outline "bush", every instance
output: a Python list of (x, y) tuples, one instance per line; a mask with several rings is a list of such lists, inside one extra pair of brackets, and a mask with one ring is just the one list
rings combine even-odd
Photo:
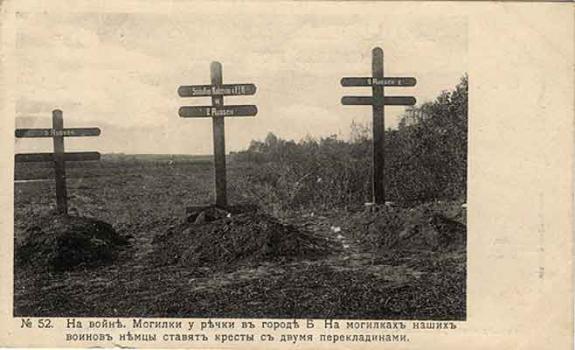
[[(372, 196), (371, 179), (372, 148), (370, 127), (351, 123), (351, 139), (347, 141), (340, 140), (335, 136), (317, 139), (308, 137), (298, 142), (282, 140), (270, 132), (263, 142), (254, 140), (246, 151), (232, 153), (232, 160), (238, 162), (249, 162), (257, 165), (243, 182), (236, 184), (245, 197), (258, 201), (262, 206), (277, 214), (284, 211), (312, 207), (316, 208), (355, 207), (370, 201)], [(433, 101), (407, 111), (396, 130), (385, 130), (385, 148), (386, 200), (402, 203), (412, 204), (444, 199), (454, 199), (465, 200), (466, 193), (467, 151), (467, 103), (468, 79), (465, 75), (453, 91), (445, 91)]]

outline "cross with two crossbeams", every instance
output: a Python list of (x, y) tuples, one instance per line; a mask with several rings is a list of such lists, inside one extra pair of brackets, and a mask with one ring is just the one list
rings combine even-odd
[(416, 98), (409, 96), (385, 96), (384, 91), (384, 87), (407, 87), (416, 85), (416, 79), (412, 77), (384, 77), (384, 54), (381, 48), (377, 47), (372, 50), (372, 77), (347, 77), (341, 79), (341, 85), (345, 87), (356, 86), (372, 87), (372, 96), (345, 96), (341, 99), (342, 105), (368, 105), (372, 106), (373, 114), (373, 122), (372, 126), (373, 138), (373, 203), (378, 204), (385, 204), (384, 142), (385, 132), (384, 106), (389, 105), (404, 105), (411, 106), (416, 104)]
[(214, 151), (215, 185), (216, 206), (224, 208), (227, 207), (227, 195), (225, 145), (225, 134), (224, 117), (256, 116), (258, 108), (254, 105), (224, 105), (223, 97), (228, 96), (251, 95), (255, 94), (257, 87), (253, 84), (222, 84), (222, 68), (221, 63), (217, 62), (212, 62), (211, 67), (211, 85), (203, 85), (181, 86), (177, 89), (180, 97), (211, 97), (212, 101), (212, 106), (184, 106), (179, 109), (179, 117), (190, 118), (212, 117)]
[(54, 153), (35, 153), (15, 154), (15, 162), (54, 162), (54, 168), (56, 187), (56, 191), (57, 209), (58, 213), (66, 215), (68, 211), (67, 198), (66, 180), (65, 161), (91, 161), (100, 159), (100, 154), (97, 152), (70, 152), (66, 153), (64, 149), (64, 137), (75, 136), (99, 136), (101, 132), (99, 128), (64, 128), (62, 111), (55, 109), (52, 113), (52, 119), (53, 125), (51, 129), (16, 129), (15, 134), (16, 138), (27, 138), (50, 137), (53, 139)]

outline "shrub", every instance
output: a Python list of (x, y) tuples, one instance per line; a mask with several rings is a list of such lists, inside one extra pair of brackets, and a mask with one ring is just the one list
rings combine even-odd
[[(319, 208), (354, 207), (372, 199), (371, 178), (372, 147), (370, 127), (352, 123), (350, 140), (345, 141), (333, 136), (317, 139), (308, 137), (298, 142), (284, 140), (271, 133), (262, 141), (252, 141), (248, 149), (241, 152), (233, 153), (231, 159), (237, 162), (249, 162), (257, 165), (244, 180), (236, 185), (245, 197), (258, 201), (262, 206), (277, 214), (283, 211), (310, 207)], [(453, 91), (444, 91), (433, 101), (407, 111), (396, 130), (385, 130), (385, 149), (386, 199), (392, 201), (411, 204), (443, 199), (465, 199), (466, 193), (467, 151), (467, 103), (468, 79), (465, 75)]]

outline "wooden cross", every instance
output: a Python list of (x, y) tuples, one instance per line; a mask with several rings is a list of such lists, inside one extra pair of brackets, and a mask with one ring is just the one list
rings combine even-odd
[(218, 62), (211, 62), (211, 85), (203, 85), (181, 86), (177, 89), (180, 97), (204, 97), (211, 96), (212, 106), (188, 106), (179, 108), (179, 116), (186, 118), (198, 118), (211, 117), (213, 128), (214, 159), (215, 177), (215, 186), (216, 206), (224, 208), (227, 207), (227, 196), (225, 146), (225, 132), (224, 117), (255, 116), (258, 108), (254, 105), (224, 105), (223, 96), (254, 95), (257, 87), (253, 84), (223, 84), (222, 71), (222, 65)]
[(371, 105), (373, 112), (373, 122), (372, 126), (373, 136), (373, 202), (376, 204), (385, 204), (385, 184), (384, 163), (385, 159), (384, 155), (385, 133), (384, 105), (406, 105), (410, 106), (415, 105), (416, 101), (415, 97), (405, 96), (385, 96), (384, 91), (384, 86), (393, 87), (404, 87), (416, 85), (416, 79), (412, 77), (384, 77), (384, 54), (381, 48), (377, 47), (372, 50), (372, 77), (347, 77), (341, 79), (341, 85), (345, 87), (354, 86), (372, 86), (372, 96), (344, 96), (341, 101), (343, 105)]
[(99, 160), (101, 155), (97, 152), (72, 152), (66, 153), (64, 149), (64, 137), (73, 136), (98, 136), (101, 132), (99, 128), (64, 128), (63, 122), (62, 111), (55, 109), (52, 113), (53, 128), (49, 129), (16, 129), (15, 134), (16, 138), (28, 138), (49, 137), (53, 138), (54, 153), (37, 153), (15, 154), (15, 162), (54, 162), (54, 168), (56, 187), (57, 212), (64, 215), (68, 213), (65, 164), (66, 161), (84, 161)]

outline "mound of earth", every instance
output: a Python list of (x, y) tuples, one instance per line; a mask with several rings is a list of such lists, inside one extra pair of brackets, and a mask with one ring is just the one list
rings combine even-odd
[[(211, 210), (208, 214), (195, 214), (175, 229), (162, 236), (156, 237), (157, 248), (153, 255), (156, 264), (163, 265), (179, 264), (191, 267), (207, 267), (218, 270), (242, 264), (253, 264), (272, 261), (287, 261), (296, 258), (303, 258), (312, 259), (324, 256), (331, 252), (331, 243), (323, 238), (316, 237), (312, 233), (299, 229), (294, 226), (281, 223), (272, 217), (263, 213), (253, 212), (234, 214), (229, 212), (224, 215), (223, 211), (218, 211), (215, 216)], [(210, 221), (204, 218), (210, 216)]]
[(466, 239), (466, 225), (457, 221), (458, 217), (450, 218), (436, 210), (430, 210), (425, 207), (406, 208), (386, 207), (374, 212), (367, 211), (355, 215), (349, 222), (347, 229), (354, 233), (358, 240), (370, 247), (387, 249), (404, 250), (447, 251), (465, 249)]
[(126, 245), (127, 241), (116, 232), (110, 224), (98, 220), (82, 217), (53, 215), (40, 218), (36, 222), (25, 229), (24, 234), (16, 243), (15, 259), (17, 266), (32, 266), (39, 269), (45, 269), (59, 271), (71, 270), (77, 267), (94, 267), (108, 264), (115, 259), (121, 246)]

